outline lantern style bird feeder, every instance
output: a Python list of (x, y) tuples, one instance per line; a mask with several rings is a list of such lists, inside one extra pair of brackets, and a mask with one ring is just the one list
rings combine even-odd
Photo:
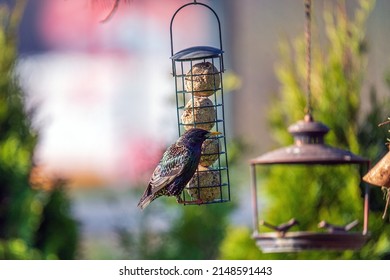
[[(215, 11), (207, 5), (195, 1), (180, 7), (174, 14), (171, 20), (170, 29), (172, 72), (175, 79), (176, 105), (179, 137), (187, 130), (195, 127), (207, 130), (220, 132), (220, 134), (204, 142), (199, 166), (193, 177), (182, 193), (183, 205), (196, 204), (194, 205), (217, 203), (230, 201), (230, 189), (226, 143), (224, 114), (223, 85), (222, 78), (224, 70), (222, 42), (220, 21)], [(219, 47), (203, 46), (194, 46), (175, 52), (174, 48), (173, 27), (174, 19), (182, 9), (196, 6), (207, 8), (215, 17), (218, 25)]]
[[(259, 208), (260, 202), (257, 193), (259, 189), (256, 175), (258, 166), (275, 165), (304, 165), (308, 166), (319, 165), (331, 166), (338, 165), (358, 165), (360, 171), (365, 168), (368, 171), (369, 161), (348, 151), (326, 145), (324, 141), (324, 136), (328, 133), (329, 129), (323, 123), (315, 121), (312, 116), (310, 101), (310, 25), (310, 1), (306, 0), (305, 2), (307, 25), (306, 24), (307, 54), (307, 103), (306, 114), (303, 120), (299, 121), (288, 128), (294, 139), (294, 144), (289, 146), (272, 151), (255, 158), (250, 161), (251, 176), (251, 183), (253, 203), (254, 219), (254, 231), (253, 236), (258, 246), (264, 253), (289, 252), (297, 252), (305, 250), (333, 250), (338, 251), (351, 249), (354, 250), (361, 248), (367, 240), (369, 235), (368, 230), (369, 192), (368, 186), (366, 184), (364, 199), (363, 228), (362, 232), (351, 231), (358, 223), (358, 219), (341, 226), (337, 226), (323, 220), (318, 223), (318, 228), (326, 228), (326, 233), (322, 230), (317, 232), (307, 231), (290, 231), (291, 228), (298, 224), (299, 220), (294, 217), (286, 223), (279, 225), (275, 225), (269, 221), (259, 220)], [(261, 232), (260, 227), (269, 227), (274, 232)], [(301, 187), (305, 187), (303, 181)]]

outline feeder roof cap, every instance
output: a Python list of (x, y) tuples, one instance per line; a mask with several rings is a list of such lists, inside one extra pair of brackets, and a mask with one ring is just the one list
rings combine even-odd
[(251, 164), (366, 164), (370, 161), (364, 158), (354, 154), (350, 151), (344, 150), (327, 145), (324, 142), (324, 136), (329, 130), (329, 128), (320, 122), (314, 121), (311, 115), (306, 115), (304, 119), (290, 126), (288, 130), (294, 137), (295, 141), (294, 145), (278, 149), (264, 154), (256, 158), (251, 160)]
[(336, 148), (323, 144), (306, 144), (304, 145), (293, 145), (275, 150), (264, 154), (250, 161), (251, 164), (363, 164), (368, 163), (368, 160), (352, 153), (352, 152)]
[(175, 54), (171, 57), (170, 57), (172, 60), (179, 61), (191, 60), (196, 59), (200, 59), (218, 57), (224, 52), (220, 49), (208, 46), (195, 46), (180, 51)]
[(314, 121), (314, 120), (311, 115), (306, 115), (304, 119), (297, 122), (289, 126), (288, 131), (293, 135), (305, 134), (312, 135), (324, 135), (328, 133), (329, 129), (327, 126), (320, 122)]

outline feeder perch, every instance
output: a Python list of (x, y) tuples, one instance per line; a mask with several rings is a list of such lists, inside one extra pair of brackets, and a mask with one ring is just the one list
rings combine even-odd
[[(180, 7), (174, 14), (171, 20), (170, 27), (172, 73), (175, 80), (176, 107), (179, 136), (191, 128), (201, 128), (210, 131), (217, 131), (221, 134), (211, 139), (206, 140), (202, 148), (201, 160), (197, 171), (182, 193), (183, 204), (205, 204), (218, 203), (230, 201), (230, 189), (225, 132), (224, 109), (223, 74), (224, 70), (222, 41), (220, 20), (215, 11), (208, 5), (194, 1)], [(174, 47), (173, 25), (175, 17), (182, 9), (196, 6), (205, 8), (215, 16), (217, 24), (219, 38), (219, 46), (191, 46), (185, 49), (175, 52)]]
[(357, 220), (355, 220), (351, 222), (344, 226), (339, 226), (331, 224), (324, 220), (318, 224), (318, 228), (323, 228), (327, 229), (328, 232), (345, 232), (349, 231), (358, 225), (359, 221)]

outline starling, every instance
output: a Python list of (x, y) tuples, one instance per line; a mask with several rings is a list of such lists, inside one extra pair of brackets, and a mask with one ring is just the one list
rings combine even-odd
[(180, 195), (186, 185), (193, 176), (199, 164), (201, 153), (201, 146), (206, 139), (211, 136), (221, 134), (218, 132), (210, 132), (206, 130), (198, 128), (192, 128), (184, 133), (179, 139), (166, 150), (152, 175), (148, 185), (137, 206), (143, 209), (151, 202), (158, 197), (163, 195), (168, 196), (176, 196), (178, 203), (182, 202)]

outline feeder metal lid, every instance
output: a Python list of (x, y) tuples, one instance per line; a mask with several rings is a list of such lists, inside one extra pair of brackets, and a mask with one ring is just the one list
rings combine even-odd
[(224, 52), (220, 49), (208, 46), (195, 46), (180, 51), (175, 54), (171, 57), (170, 57), (172, 60), (179, 61), (191, 60), (196, 59), (200, 59), (218, 57)]
[(329, 132), (329, 128), (320, 122), (315, 122), (310, 115), (306, 115), (304, 119), (290, 126), (287, 130), (294, 136), (294, 144), (289, 146), (278, 149), (264, 154), (250, 161), (251, 164), (360, 164), (367, 163), (370, 162), (366, 159), (356, 155), (349, 151), (337, 148), (324, 144), (324, 135)]
[(293, 145), (275, 150), (264, 154), (251, 160), (251, 164), (355, 164), (366, 163), (369, 161), (348, 151), (347, 151), (322, 144), (307, 144), (303, 145)]
[(288, 131), (293, 135), (298, 135), (302, 134), (303, 135), (308, 134), (311, 136), (317, 135), (319, 136), (323, 136), (329, 132), (329, 128), (325, 125), (323, 123), (314, 121), (308, 117), (307, 119), (301, 120), (289, 126)]

